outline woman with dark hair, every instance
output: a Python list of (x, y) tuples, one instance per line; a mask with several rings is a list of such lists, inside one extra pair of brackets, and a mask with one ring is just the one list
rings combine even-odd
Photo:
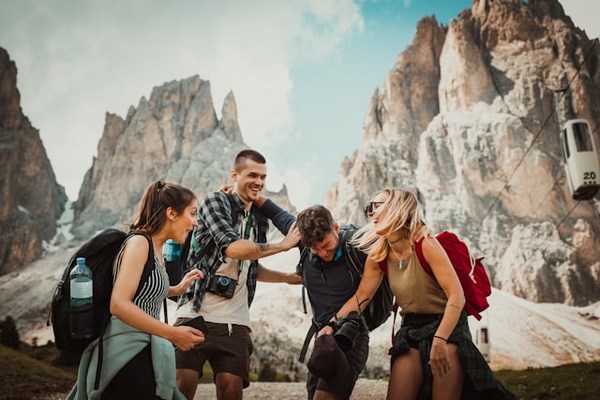
[[(383, 273), (380, 264), (387, 264), (387, 276), (402, 317), (401, 327), (395, 335), (393, 345), (389, 352), (391, 356), (391, 371), (387, 399), (515, 399), (514, 395), (507, 391), (496, 378), (472, 340), (468, 326), (463, 289), (446, 253), (438, 241), (430, 234), (420, 209), (417, 195), (410, 190), (385, 188), (374, 195), (367, 211), (371, 222), (357, 232), (352, 242), (368, 255), (365, 270), (355, 297), (346, 303), (338, 312), (338, 318), (357, 309), (357, 303), (367, 302), (372, 298), (382, 279)], [(415, 245), (418, 241), (422, 243), (424, 257), (431, 267), (434, 277), (430, 276), (421, 265), (415, 251)]]
[(94, 342), (86, 350), (80, 366), (77, 391), (72, 398), (83, 399), (90, 397), (106, 399), (164, 399), (183, 398), (176, 387), (174, 346), (182, 350), (187, 350), (204, 341), (204, 332), (189, 326), (172, 326), (159, 320), (161, 308), (166, 297), (182, 295), (193, 281), (203, 276), (197, 268), (188, 272), (177, 286), (169, 286), (169, 279), (163, 263), (162, 246), (169, 239), (183, 244), (188, 233), (196, 226), (197, 200), (192, 191), (180, 185), (156, 181), (146, 188), (133, 223), (129, 227), (131, 233), (125, 240), (115, 259), (113, 267), (114, 283), (110, 303), (111, 318), (103, 338), (103, 361), (98, 390), (91, 390), (90, 377), (94, 377), (98, 349)]

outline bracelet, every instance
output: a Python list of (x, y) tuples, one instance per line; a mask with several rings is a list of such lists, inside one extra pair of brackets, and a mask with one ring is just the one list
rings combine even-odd
[(436, 338), (442, 340), (447, 343), (448, 341), (448, 339), (446, 339), (440, 336), (434, 335), (433, 338)]

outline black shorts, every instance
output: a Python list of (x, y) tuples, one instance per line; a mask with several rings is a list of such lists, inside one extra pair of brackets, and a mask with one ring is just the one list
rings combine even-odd
[[(197, 345), (193, 349), (186, 351), (176, 350), (176, 369), (191, 369), (197, 371), (201, 378), (204, 364), (207, 360), (213, 371), (215, 378), (218, 373), (226, 372), (233, 374), (242, 378), (244, 388), (249, 387), (249, 378), (250, 356), (253, 351), (250, 328), (245, 326), (232, 324), (232, 325), (216, 323), (206, 322), (209, 331), (205, 335), (205, 341)], [(174, 325), (178, 325), (191, 318), (178, 318)], [(229, 326), (233, 328), (230, 336)]]

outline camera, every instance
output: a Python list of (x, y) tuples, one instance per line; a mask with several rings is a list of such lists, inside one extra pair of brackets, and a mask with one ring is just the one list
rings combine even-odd
[(333, 336), (342, 351), (349, 351), (354, 346), (357, 337), (360, 332), (364, 332), (368, 329), (364, 318), (356, 312), (350, 312), (347, 316), (338, 320), (336, 324), (338, 328)]
[(228, 299), (232, 299), (238, 281), (223, 275), (211, 274), (206, 279), (206, 290), (212, 293)]

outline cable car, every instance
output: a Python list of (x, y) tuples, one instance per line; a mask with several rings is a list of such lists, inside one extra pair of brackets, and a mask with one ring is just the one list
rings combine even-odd
[(598, 155), (593, 137), (591, 135), (591, 130), (587, 121), (583, 119), (573, 119), (567, 121), (561, 133), (561, 145), (565, 160), (565, 166), (568, 183), (573, 199), (578, 200), (589, 200), (593, 198), (600, 188), (600, 169)]

